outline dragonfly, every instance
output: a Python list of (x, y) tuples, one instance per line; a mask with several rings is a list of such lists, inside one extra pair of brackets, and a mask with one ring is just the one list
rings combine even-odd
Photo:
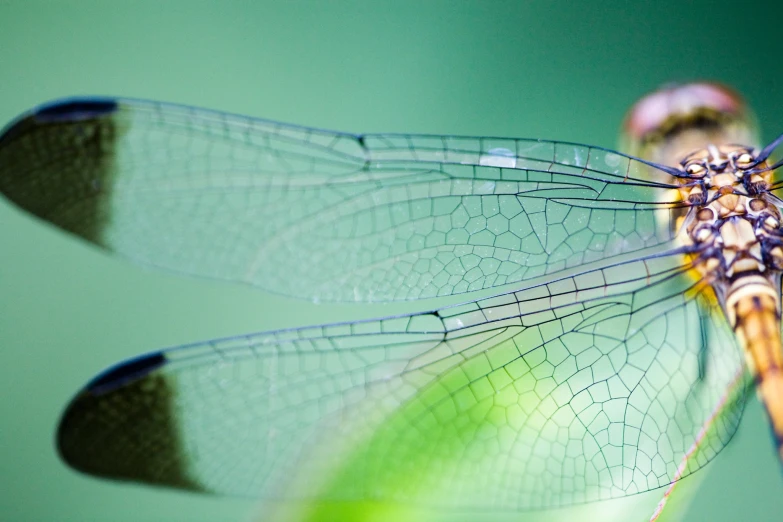
[(401, 303), (425, 310), (382, 318), (248, 334), (150, 352), (106, 369), (78, 391), (63, 413), (56, 438), (60, 456), (71, 468), (101, 477), (224, 495), (291, 499), (379, 500), (454, 508), (517, 510), (546, 509), (626, 496), (669, 486), (704, 467), (732, 438), (754, 387), (766, 408), (778, 454), (783, 446), (783, 368), (780, 332), (780, 276), (783, 266), (780, 188), (770, 156), (783, 138), (759, 147), (751, 111), (732, 89), (713, 83), (693, 83), (660, 89), (636, 102), (625, 122), (626, 153), (571, 143), (531, 139), (334, 132), (173, 104), (131, 99), (85, 97), (51, 101), (20, 116), (0, 134), (0, 193), (20, 209), (64, 231), (136, 263), (185, 274), (252, 285), (267, 292), (322, 303)]

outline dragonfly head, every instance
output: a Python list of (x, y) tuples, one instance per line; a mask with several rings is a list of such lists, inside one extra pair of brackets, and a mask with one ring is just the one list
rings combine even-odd
[[(740, 96), (729, 88), (715, 83), (698, 82), (681, 85), (666, 86), (643, 97), (630, 110), (625, 120), (622, 137), (624, 151), (647, 160), (671, 166), (679, 166), (682, 160), (695, 151), (704, 151), (710, 146), (719, 147), (726, 144), (737, 143), (750, 148), (756, 146), (758, 141), (755, 117)], [(728, 158), (723, 158), (729, 166)]]

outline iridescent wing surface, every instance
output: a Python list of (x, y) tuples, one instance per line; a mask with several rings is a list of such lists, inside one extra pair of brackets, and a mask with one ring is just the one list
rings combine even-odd
[(676, 205), (668, 186), (644, 180), (645, 163), (614, 152), (578, 145), (534, 140), (394, 135), (355, 135), (295, 126), (181, 106), (133, 100), (77, 99), (45, 106), (22, 117), (7, 128), (0, 142), (0, 192), (20, 207), (61, 228), (133, 260), (179, 272), (252, 284), (276, 293), (322, 301), (393, 301), (451, 295), (525, 281), (666, 243), (672, 236), (662, 212), (656, 224), (649, 209)]

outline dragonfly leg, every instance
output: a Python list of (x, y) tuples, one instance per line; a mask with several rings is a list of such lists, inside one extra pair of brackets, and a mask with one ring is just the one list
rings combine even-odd
[(741, 367), (737, 372), (731, 382), (726, 391), (702, 427), (693, 443), (682, 457), (676, 473), (657, 506), (650, 519), (650, 522), (658, 521), (664, 510), (676, 486), (688, 470), (688, 465), (690, 461), (698, 452), (702, 444), (708, 437), (716, 421), (726, 409), (737, 400), (745, 396), (744, 392), (745, 386), (745, 368)]

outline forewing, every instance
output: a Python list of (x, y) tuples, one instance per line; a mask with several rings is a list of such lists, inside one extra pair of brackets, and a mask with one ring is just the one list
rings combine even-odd
[(487, 300), (434, 312), (374, 321), (257, 334), (166, 351), (121, 365), (93, 381), (73, 400), (62, 420), (57, 441), (62, 457), (74, 467), (94, 474), (225, 494), (280, 498), (375, 499), (497, 509), (541, 508), (622, 496), (660, 487), (703, 466), (731, 438), (741, 414), (742, 400), (722, 417), (698, 455), (678, 476), (677, 468), (743, 363), (733, 337), (715, 302), (686, 274), (679, 254), (617, 265)]
[(450, 295), (517, 282), (664, 243), (671, 238), (671, 207), (679, 205), (669, 186), (643, 180), (649, 166), (621, 154), (579, 145), (534, 140), (392, 135), (353, 135), (296, 126), (175, 105), (124, 99), (75, 99), (50, 104), (18, 119), (0, 138), (0, 192), (23, 209), (66, 230), (135, 261), (185, 273), (252, 284), (276, 293), (325, 301), (388, 301)]

